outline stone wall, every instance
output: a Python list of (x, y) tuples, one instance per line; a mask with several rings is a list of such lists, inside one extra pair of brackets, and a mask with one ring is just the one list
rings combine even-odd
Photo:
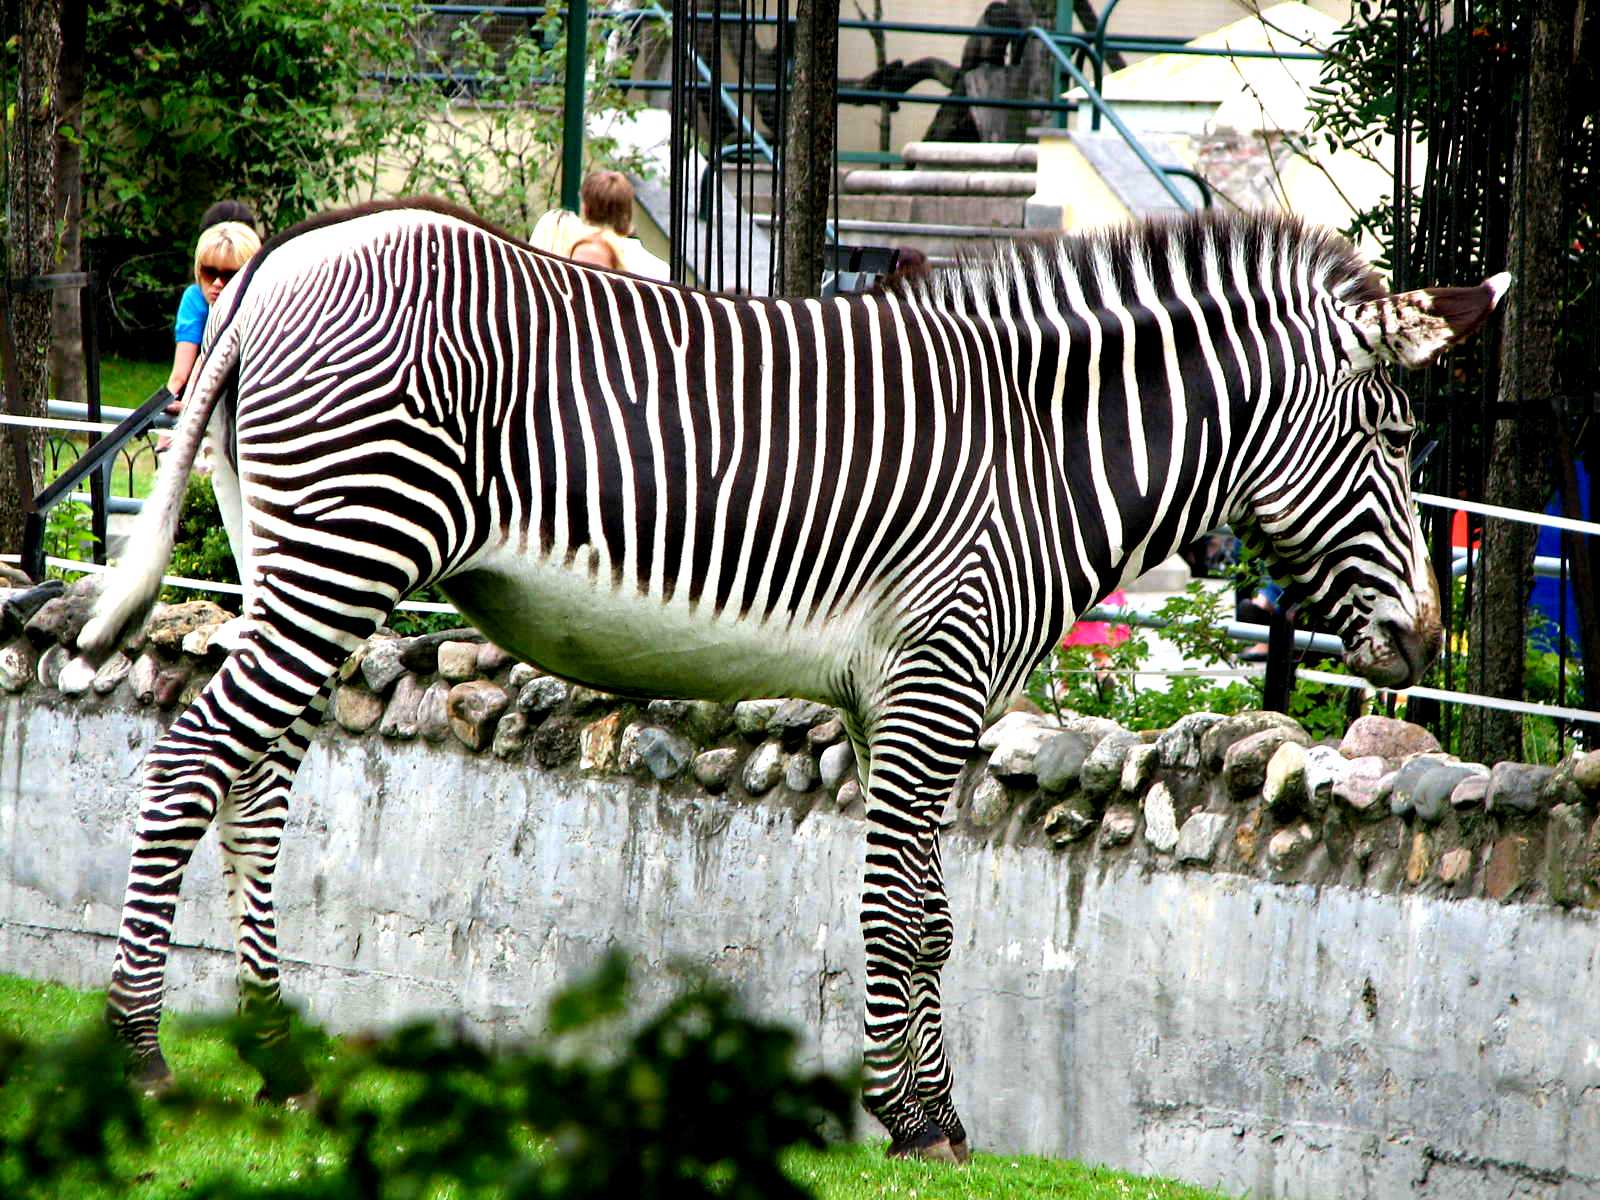
[[(1454, 763), (1419, 727), (1372, 716), (1356, 723), (1339, 747), (1318, 746), (1278, 714), (1191, 715), (1161, 734), (1129, 733), (1104, 720), (1013, 713), (989, 729), (947, 810), (946, 865), (959, 942), (946, 984), (960, 1100), (981, 1146), (1067, 1154), (1266, 1196), (1600, 1195), (1600, 1045), (1590, 1011), (1600, 962), (1599, 756), (1548, 768)], [(735, 978), (758, 1008), (804, 1026), (815, 1058), (844, 1066), (856, 1054), (861, 966), (856, 929), (861, 803), (850, 747), (833, 712), (805, 701), (627, 703), (541, 675), (488, 644), (452, 636), (373, 640), (347, 667), (300, 781), (280, 886), (289, 989), (321, 1020), (344, 1029), (424, 1010), (459, 1015), (493, 1038), (529, 1031), (541, 996), (615, 939), (655, 965), (688, 958)], [(68, 665), (81, 609), (70, 596), (31, 615), (11, 609), (0, 642), (0, 969), (96, 986), (109, 964), (142, 752), (217, 665), (218, 609), (192, 604), (161, 610), (145, 635), (93, 677)], [(175, 1008), (225, 1004), (232, 972), (215, 853), (207, 844), (187, 879), (172, 982)]]

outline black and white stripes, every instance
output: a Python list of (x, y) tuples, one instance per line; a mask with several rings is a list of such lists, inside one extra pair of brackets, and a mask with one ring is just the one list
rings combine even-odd
[[(1500, 285), (1436, 318), (1429, 292), (1387, 297), (1345, 243), (1281, 219), (1203, 219), (1019, 246), (891, 294), (823, 300), (747, 300), (699, 293), (545, 257), (437, 204), (338, 213), (272, 242), (219, 304), (144, 555), (136, 548), (79, 643), (103, 654), (152, 600), (182, 480), (218, 395), (237, 389), (227, 438), (240, 482), (222, 501), (241, 515), (246, 627), (223, 669), (150, 754), (110, 1008), (154, 1080), (166, 1075), (155, 1040), (167, 943), (183, 865), (209, 822), (220, 814), (246, 994), (266, 1013), (278, 995), (271, 879), (290, 784), (328, 677), (410, 589), (435, 580), (492, 639), (546, 669), (609, 691), (716, 699), (802, 694), (841, 706), (864, 769), (870, 816), (861, 914), (866, 950), (866, 1099), (901, 1151), (960, 1158), (967, 1152), (943, 1045), (938, 976), (952, 944), (936, 817), (985, 717), (1002, 707), (1077, 611), (1224, 520), (1252, 528), (1307, 601), (1345, 633), (1357, 669), (1392, 684), (1416, 677), (1437, 641), (1437, 607), (1410, 504), (1403, 442), (1411, 418), (1383, 363), (1438, 353), (1488, 313)], [(304, 1068), (263, 1052), (268, 1093), (303, 1090)]]

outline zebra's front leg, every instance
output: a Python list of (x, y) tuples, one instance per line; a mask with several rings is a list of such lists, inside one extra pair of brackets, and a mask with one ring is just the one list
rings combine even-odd
[[(936, 1121), (922, 1097), (923, 1054), (919, 1040), (917, 990), (926, 986), (927, 889), (939, 815), (979, 730), (981, 707), (929, 682), (928, 688), (875, 723), (870, 740), (867, 852), (861, 915), (865, 945), (866, 1001), (864, 1063), (864, 1104), (891, 1134), (890, 1155), (958, 1162), (952, 1132), (964, 1143), (965, 1131), (957, 1120), (949, 1131)], [(938, 1080), (929, 1095), (946, 1100), (940, 1114), (954, 1120), (954, 1109), (948, 1105), (949, 1073), (938, 1039)], [(948, 942), (948, 918), (940, 929), (939, 906), (931, 934)], [(937, 1012), (937, 971), (931, 995)], [(921, 1025), (929, 1027), (925, 1010)]]
[(970, 1147), (965, 1128), (956, 1111), (952, 1096), (953, 1077), (945, 1053), (942, 1024), (941, 972), (950, 955), (953, 944), (953, 927), (944, 886), (939, 834), (936, 827), (932, 835), (924, 891), (922, 931), (911, 982), (911, 1035), (915, 1056), (916, 1093), (928, 1118), (946, 1134), (957, 1162), (965, 1162), (970, 1156)]
[(219, 814), (218, 825), (238, 967), (239, 1012), (249, 1028), (240, 1055), (263, 1076), (257, 1100), (295, 1104), (312, 1089), (311, 1074), (289, 1041), (290, 1014), (282, 1002), (273, 882), (293, 781), (328, 701), (325, 687), (306, 714), (297, 720), (269, 752), (238, 780)]
[(172, 930), (183, 873), (199, 840), (239, 778), (263, 758), (313, 702), (332, 672), (359, 640), (350, 634), (351, 645), (322, 642), (300, 647), (294, 639), (263, 625), (248, 644), (233, 651), (193, 704), (177, 720), (147, 756), (116, 957), (107, 1000), (106, 1019), (130, 1050), (133, 1080), (150, 1090), (163, 1088), (172, 1074), (160, 1051), (158, 1035)]

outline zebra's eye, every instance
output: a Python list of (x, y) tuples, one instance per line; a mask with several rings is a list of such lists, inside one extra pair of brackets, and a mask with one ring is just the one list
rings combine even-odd
[(1395, 454), (1403, 455), (1409, 452), (1412, 431), (1408, 429), (1390, 428), (1384, 428), (1380, 433), (1388, 449)]

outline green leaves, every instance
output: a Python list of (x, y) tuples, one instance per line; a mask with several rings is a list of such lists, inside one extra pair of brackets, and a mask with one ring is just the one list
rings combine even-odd
[[(822, 1146), (822, 1129), (847, 1127), (855, 1107), (853, 1087), (824, 1075), (805, 1075), (794, 1069), (795, 1036), (786, 1029), (751, 1019), (723, 986), (683, 975), (665, 1005), (643, 1014), (632, 1001), (627, 963), (616, 953), (553, 999), (547, 1043), (492, 1053), (463, 1031), (419, 1022), (362, 1044), (350, 1043), (318, 1070), (319, 1100), (310, 1114), (292, 1117), (270, 1107), (211, 1099), (181, 1088), (157, 1102), (166, 1113), (236, 1128), (239, 1144), (271, 1139), (286, 1121), (312, 1122), (337, 1150), (293, 1185), (263, 1184), (235, 1165), (186, 1193), (199, 1199), (406, 1200), (443, 1194), (588, 1200), (626, 1196), (782, 1200), (810, 1194), (779, 1171), (780, 1154), (790, 1146)], [(67, 1044), (30, 1045), (0, 1037), (0, 1195), (64, 1195), (85, 1170), (112, 1184), (130, 1184), (118, 1145), (146, 1142), (148, 1105), (121, 1083), (120, 1049), (99, 1030)], [(322, 1060), (317, 1038), (297, 1032), (303, 1056)]]

